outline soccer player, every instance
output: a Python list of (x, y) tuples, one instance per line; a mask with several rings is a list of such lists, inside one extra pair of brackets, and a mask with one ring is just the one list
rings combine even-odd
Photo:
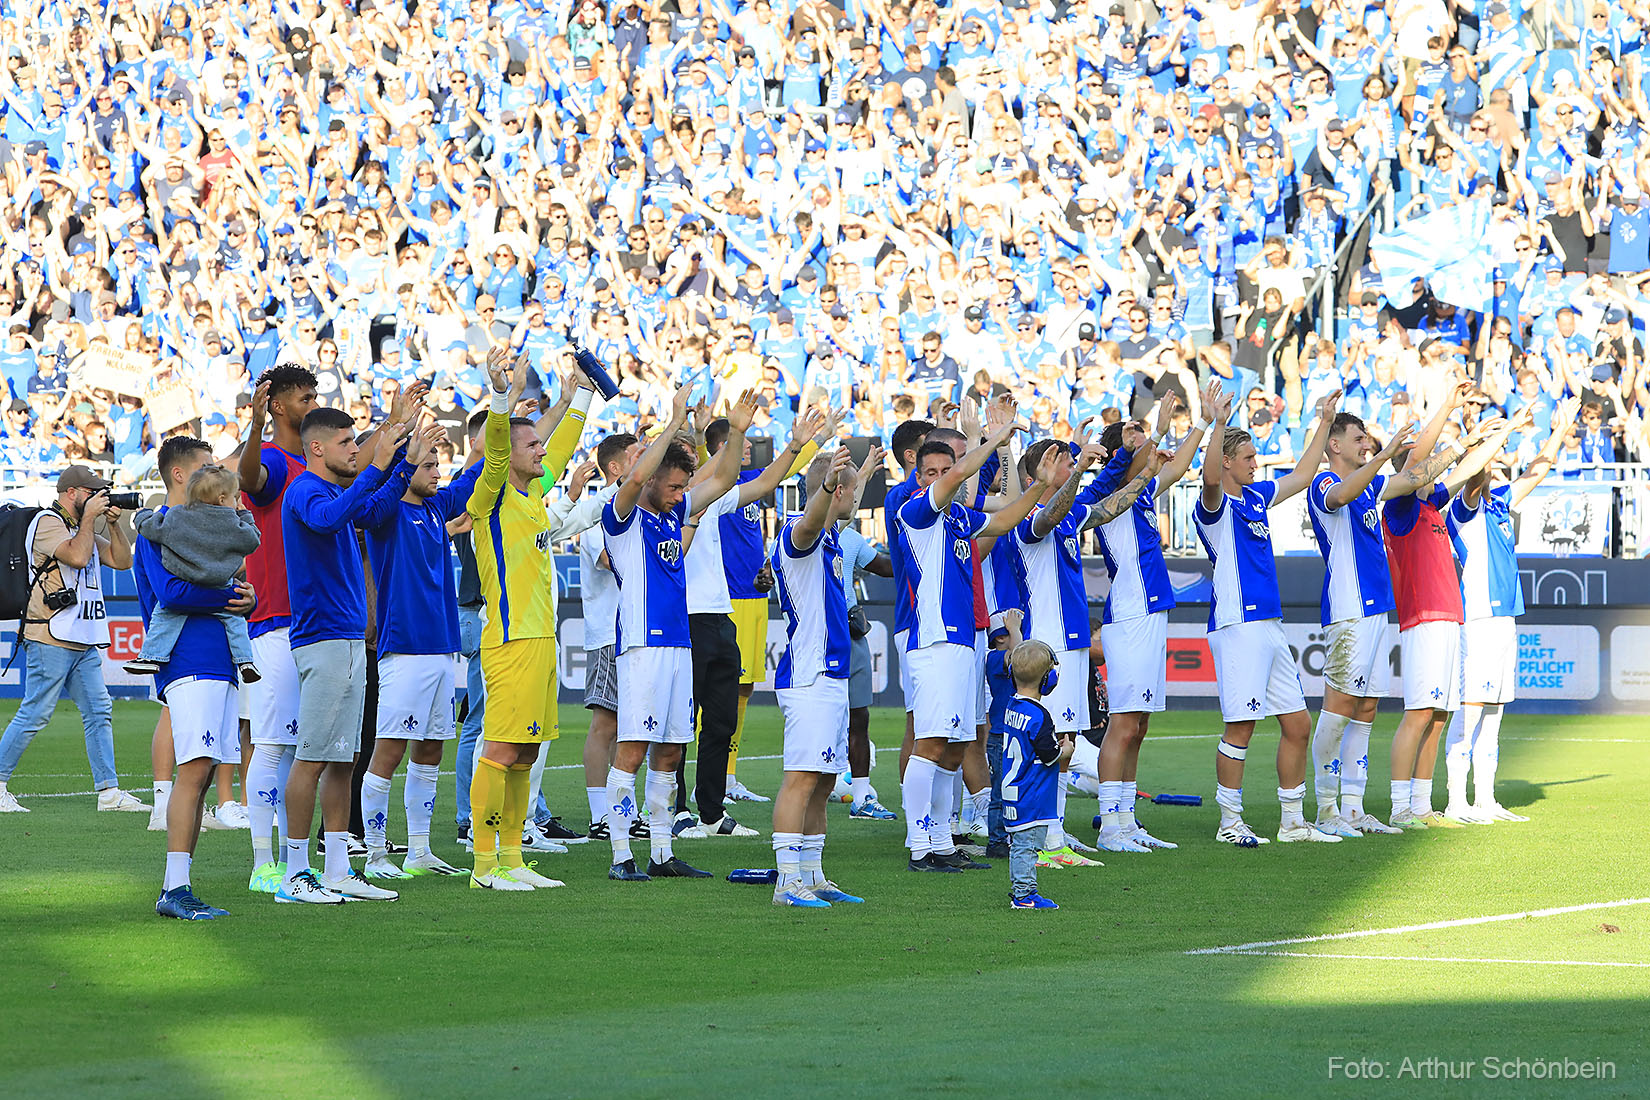
[[(1156, 458), (1141, 465), (1126, 488), (1118, 491), (1126, 472), (1135, 465), (1132, 453), (1119, 447), (1089, 486), (1078, 491), (1085, 472), (1105, 453), (1098, 444), (1081, 446), (1074, 458), (1071, 446), (1059, 440), (1042, 440), (1028, 448), (1021, 460), (1022, 475), (1028, 478), (1045, 457), (1053, 459), (1056, 482), (1047, 488), (1037, 509), (1016, 527), (1011, 540), (1015, 571), (1021, 579), (1026, 614), (1022, 626), (1023, 636), (1047, 645), (1060, 669), (1057, 684), (1041, 699), (1053, 722), (1052, 731), (1058, 739), (1073, 736), (1089, 726), (1088, 700), (1090, 631), (1081, 546), (1082, 533), (1108, 523), (1130, 508), (1162, 466)], [(1071, 848), (1063, 828), (1067, 791), (1064, 781), (1056, 783), (1057, 817), (1047, 830), (1044, 865), (1070, 867), (1099, 865)], [(1109, 840), (1117, 840), (1121, 826), (1115, 822)]]
[[(230, 656), (225, 628), (213, 613), (225, 611), (246, 615), (255, 608), (253, 588), (242, 581), (222, 589), (206, 589), (180, 580), (165, 571), (159, 546), (141, 537), (135, 542), (133, 570), (144, 621), (162, 603), (187, 616), (170, 659), (155, 673), (156, 694), (168, 705), (171, 752), (177, 769), (166, 811), (167, 852), (162, 891), (155, 908), (159, 915), (189, 920), (214, 919), (228, 911), (203, 904), (192, 892), (191, 863), (203, 820), (203, 799), (219, 762), (234, 762), (239, 757), (237, 671)], [(156, 460), (168, 493), (161, 511), (187, 503), (190, 475), (213, 460), (211, 449), (204, 441), (180, 434), (163, 442)]]
[(849, 680), (848, 770), (851, 819), (893, 821), (899, 817), (879, 802), (871, 786), (870, 775), (874, 762), (869, 733), (870, 709), (873, 701), (871, 652), (868, 640), (869, 623), (863, 614), (855, 615), (858, 604), (857, 581), (860, 571), (892, 579), (891, 555), (878, 550), (851, 522), (870, 478), (885, 460), (882, 448), (872, 444), (856, 475), (856, 502), (847, 519), (838, 522), (838, 538), (843, 560), (842, 585), (849, 617), (851, 646)]
[[(1581, 405), (1578, 397), (1561, 400), (1552, 418), (1552, 430), (1544, 446), (1517, 480), (1497, 485), (1494, 466), (1468, 480), (1449, 508), (1447, 523), (1460, 565), (1465, 620), (1461, 638), (1462, 705), (1452, 718), (1445, 739), (1447, 799), (1444, 816), (1468, 824), (1529, 820), (1499, 804), (1494, 793), (1500, 724), (1505, 706), (1512, 701), (1516, 684), (1517, 648), (1516, 617), (1524, 612), (1511, 513), (1548, 474)], [(1469, 777), (1475, 786), (1471, 803), (1467, 797)]]
[[(457, 596), (446, 524), (464, 513), (481, 470), (479, 450), (472, 453), (468, 466), (445, 488), (438, 488), (439, 457), (432, 450), (422, 456), (396, 509), (386, 509), (365, 533), (376, 593), (378, 684), (374, 749), (362, 785), (362, 808), (367, 850), (366, 876), (397, 879), (430, 874), (451, 876), (463, 873), (431, 852), (429, 834), (444, 741), (455, 737), (453, 706), (459, 638)], [(411, 744), (411, 754), (404, 791), (409, 849), (400, 869), (389, 860), (385, 834), (392, 777)]]
[[(762, 582), (766, 541), (761, 522), (762, 507), (758, 499), (743, 499), (740, 506), (719, 516), (717, 527), (741, 666), (736, 721), (727, 750), (725, 795), (733, 801), (767, 802), (768, 798), (750, 790), (736, 778), (737, 761), (749, 700), (756, 684), (765, 679), (769, 605), (768, 590)], [(795, 460), (784, 476), (789, 478), (805, 469), (823, 443), (835, 437), (839, 419), (833, 411), (825, 416), (811, 439), (804, 434), (809, 427), (800, 420), (793, 425), (788, 453), (795, 451)], [(708, 424), (702, 435), (707, 457), (714, 457), (725, 443), (728, 428), (724, 418)], [(739, 487), (764, 475), (765, 470), (746, 470), (739, 475)], [(701, 730), (699, 771), (703, 774), (707, 744)], [(742, 464), (750, 462), (751, 443), (746, 439)], [(806, 410), (802, 415), (807, 418), (815, 410)], [(701, 520), (701, 538), (707, 532)]]
[(511, 367), (507, 349), (496, 347), (488, 355), (487, 368), (492, 388), (484, 437), (485, 462), (467, 504), (486, 615), (480, 647), (486, 706), (479, 756), (475, 764), (471, 792), (474, 864), (470, 880), (471, 888), (519, 891), (562, 886), (560, 881), (540, 875), (522, 861), (521, 848), (524, 825), (532, 804), (531, 775), (542, 743), (557, 736), (557, 676), (554, 589), (556, 579), (551, 547), (551, 523), (543, 502), (546, 484), (559, 478), (570, 459), (582, 426), (582, 418), (563, 417), (547, 440), (538, 424), (509, 414), (530, 365), (524, 356)]
[(784, 724), (783, 777), (773, 812), (773, 841), (778, 877), (773, 896), (774, 905), (816, 908), (864, 900), (843, 891), (823, 873), (821, 861), (827, 826), (826, 804), (837, 777), (846, 766), (851, 652), (846, 601), (841, 582), (843, 561), (835, 523), (852, 515), (856, 471), (847, 448), (818, 454), (806, 470), (807, 506), (801, 514), (787, 518), (779, 531), (771, 559), (786, 626), (786, 642), (773, 683)]
[[(585, 705), (591, 714), (583, 754), (583, 765), (591, 822), (588, 835), (591, 840), (607, 840), (607, 776), (612, 765), (619, 704), (615, 653), (618, 588), (609, 565), (602, 528), (599, 522), (579, 535), (580, 585), (584, 626), (583, 644), (586, 652)], [(627, 432), (605, 437), (596, 449), (596, 465), (606, 485), (599, 495), (605, 504), (644, 447), (635, 435)]]
[[(1460, 641), (1464, 620), (1463, 598), (1443, 512), (1456, 490), (1485, 467), (1513, 429), (1510, 422), (1498, 418), (1478, 424), (1465, 446), (1453, 439), (1445, 447), (1462, 461), (1442, 483), (1430, 483), (1384, 503), (1382, 520), (1400, 626), (1399, 634), (1404, 683), (1404, 714), (1394, 735), (1391, 751), (1392, 809), (1389, 824), (1396, 828), (1464, 827), (1432, 809), (1432, 781), (1439, 739), (1459, 701), (1461, 678)], [(1420, 451), (1410, 448), (1404, 467), (1424, 465)], [(1441, 455), (1431, 460), (1437, 466), (1447, 459)]]
[(1053, 480), (1054, 456), (1046, 456), (1030, 489), (990, 516), (956, 502), (957, 494), (1016, 429), (1011, 414), (959, 462), (950, 443), (930, 440), (917, 451), (917, 489), (899, 509), (899, 523), (909, 554), (907, 582), (914, 598), (914, 624), (905, 644), (912, 688), (914, 745), (902, 779), (910, 871), (956, 871), (984, 866), (956, 851), (948, 823), (956, 768), (961, 764), (965, 745), (979, 737), (975, 717), (983, 672), (976, 648), (973, 539), (1005, 535), (1024, 519)]
[(1309, 516), (1325, 567), (1321, 617), (1327, 643), (1324, 700), (1312, 741), (1317, 827), (1343, 837), (1398, 831), (1364, 811), (1369, 739), (1379, 699), (1387, 694), (1390, 674), (1386, 637), (1388, 614), (1395, 605), (1378, 511), (1381, 502), (1425, 486), (1419, 476), (1432, 459), (1388, 479), (1378, 471), (1414, 435), (1418, 453), (1431, 455), (1444, 425), (1465, 391), (1458, 386), (1418, 435), (1412, 423), (1396, 431), (1372, 458), (1372, 442), (1361, 418), (1341, 411), (1331, 425), (1326, 451), (1329, 469), (1315, 473), (1308, 491)]
[[(302, 366), (286, 364), (269, 368), (260, 377), (252, 395), (249, 424), (238, 467), (243, 496), (260, 531), (260, 547), (247, 557), (247, 578), (258, 593), (258, 602), (249, 619), (248, 628), (260, 679), (245, 689), (249, 693), (252, 747), (245, 779), (251, 836), (253, 868), (248, 888), (255, 892), (275, 893), (284, 879), (287, 832), (285, 793), (299, 735), (299, 683), (290, 643), (291, 614), (283, 537), (282, 498), (288, 487), (306, 468), (299, 431), (306, 415), (317, 406), (317, 379)], [(270, 427), (270, 440), (262, 442), (266, 417)], [(279, 848), (272, 841), (272, 828), (278, 837)]]
[(1274, 480), (1256, 480), (1260, 467), (1255, 443), (1246, 431), (1226, 428), (1233, 397), (1214, 381), (1203, 398), (1210, 424), (1203, 467), (1201, 495), (1193, 514), (1198, 533), (1213, 565), (1209, 641), (1215, 665), (1224, 729), (1216, 754), (1216, 801), (1221, 815), (1216, 840), (1247, 848), (1266, 843), (1243, 819), (1242, 789), (1246, 754), (1257, 720), (1276, 716), (1281, 734), (1276, 760), (1281, 818), (1278, 841), (1338, 843), (1342, 838), (1306, 822), (1303, 812), (1310, 723), (1296, 662), (1285, 633), (1268, 514), (1273, 506), (1306, 489), (1322, 460), (1340, 396), (1339, 390), (1319, 400), (1317, 429), (1292, 472)]
[[(307, 468), (291, 481), (282, 498), (282, 520), (291, 613), (292, 658), (298, 669), (298, 740), (286, 790), (287, 830), (285, 875), (275, 896), (278, 902), (336, 904), (348, 899), (393, 900), (399, 895), (371, 884), (350, 866), (348, 851), (351, 777), (360, 740), (366, 685), (364, 569), (354, 524), (372, 524), (375, 515), (396, 505), (424, 452), (418, 449), (397, 463), (403, 423), (386, 424), (375, 434), (371, 465), (358, 472), (360, 450), (352, 417), (342, 410), (320, 407), (305, 416), (300, 436)], [(321, 802), (324, 836), (323, 873), (319, 880), (310, 868), (310, 834), (317, 796)], [(428, 450), (431, 437), (414, 436), (414, 444)]]
[[(697, 485), (692, 496), (696, 509), (688, 521), (695, 533), (686, 553), (686, 575), (693, 676), (692, 696), (699, 725), (695, 796), (700, 820), (678, 834), (685, 839), (759, 835), (756, 830), (741, 825), (725, 812), (728, 752), (745, 702), (739, 687), (751, 666), (745, 662), (734, 620), (729, 578), (737, 564), (725, 551), (723, 537), (725, 521), (737, 517), (744, 524), (743, 509), (755, 506), (793, 472), (806, 448), (818, 449), (813, 435), (824, 430), (830, 419), (816, 407), (799, 414), (790, 440), (766, 469), (741, 479), (715, 499)], [(714, 421), (707, 430), (707, 444), (713, 444), (717, 458), (700, 477), (701, 486), (731, 465), (736, 476), (747, 452), (743, 437), (733, 441), (730, 421)], [(759, 679), (766, 659), (760, 650), (753, 656)], [(766, 596), (760, 600), (765, 648)], [(725, 453), (736, 444), (740, 451)]]
[[(691, 383), (676, 391), (670, 421), (638, 460), (605, 507), (602, 520), (610, 565), (620, 587), (617, 626), (618, 719), (617, 746), (608, 777), (608, 825), (614, 859), (608, 877), (621, 881), (646, 881), (651, 877), (705, 878), (709, 876), (673, 854), (670, 810), (682, 746), (693, 741), (693, 686), (683, 534), (695, 524), (687, 518), (731, 489), (737, 475), (744, 434), (754, 415), (757, 397), (748, 390), (728, 413), (730, 436), (710, 475), (689, 491), (696, 456), (673, 438), (686, 420)], [(649, 766), (644, 792), (648, 815), (650, 858), (646, 874), (637, 869), (630, 848), (630, 825), (636, 816), (635, 777), (645, 759)]]
[[(1107, 666), (1111, 721), (1099, 751), (1098, 770), (1102, 824), (1100, 849), (1107, 851), (1136, 853), (1175, 846), (1150, 835), (1137, 821), (1134, 811), (1139, 753), (1148, 730), (1150, 715), (1166, 707), (1165, 689), (1168, 612), (1176, 605), (1164, 558), (1156, 513), (1156, 495), (1167, 492), (1188, 471), (1208, 426), (1206, 409), (1203, 422), (1195, 426), (1177, 453), (1169, 457), (1128, 509), (1100, 527), (1099, 541), (1111, 582), (1103, 615), (1102, 640)], [(1156, 431), (1147, 447), (1144, 427), (1137, 420), (1108, 426), (1100, 440), (1109, 453), (1125, 448), (1133, 455), (1127, 476), (1132, 481), (1154, 459), (1152, 453), (1166, 434), (1178, 400), (1171, 393), (1159, 403)]]
[(901, 690), (906, 712), (905, 732), (899, 763), (902, 779), (913, 739), (913, 694), (906, 645), (915, 615), (912, 587), (907, 575), (908, 556), (899, 519), (899, 508), (917, 489), (917, 453), (935, 427), (933, 421), (908, 419), (894, 429), (890, 441), (890, 450), (903, 475), (902, 479), (888, 486), (883, 505), (883, 518), (888, 542), (894, 592), (894, 648), (900, 655), (898, 661)]

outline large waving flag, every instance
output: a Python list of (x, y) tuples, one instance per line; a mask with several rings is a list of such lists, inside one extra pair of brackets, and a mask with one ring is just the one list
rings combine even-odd
[(1492, 277), (1495, 264), (1485, 240), (1491, 204), (1484, 198), (1466, 200), (1406, 222), (1394, 232), (1373, 235), (1369, 247), (1379, 266), (1384, 293), (1395, 308), (1403, 308), (1413, 302), (1413, 280), (1424, 279), (1438, 299), (1464, 309), (1487, 313), (1492, 297)]

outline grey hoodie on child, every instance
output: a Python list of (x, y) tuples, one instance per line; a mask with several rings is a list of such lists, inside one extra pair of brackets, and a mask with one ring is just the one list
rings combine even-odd
[(208, 588), (228, 587), (243, 567), (246, 555), (256, 550), (260, 544), (260, 534), (250, 513), (226, 506), (196, 503), (169, 508), (163, 513), (154, 509), (142, 509), (134, 516), (134, 526), (138, 534), (161, 546), (164, 568), (178, 579)]

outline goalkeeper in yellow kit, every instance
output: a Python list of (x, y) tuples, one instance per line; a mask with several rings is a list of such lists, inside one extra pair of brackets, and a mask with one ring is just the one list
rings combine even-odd
[[(524, 358), (511, 368), (507, 349), (494, 348), (486, 363), (493, 391), (484, 434), (485, 464), (468, 504), (476, 562), (486, 612), (479, 652), (487, 702), (480, 751), (471, 787), (474, 857), (472, 888), (521, 891), (563, 885), (523, 864), (521, 845), (524, 821), (531, 805), (530, 773), (541, 744), (557, 736), (557, 660), (553, 594), (555, 571), (543, 494), (565, 469), (581, 435), (585, 416), (575, 404), (545, 442), (533, 421), (509, 414), (529, 368)], [(578, 385), (576, 373), (563, 386)]]

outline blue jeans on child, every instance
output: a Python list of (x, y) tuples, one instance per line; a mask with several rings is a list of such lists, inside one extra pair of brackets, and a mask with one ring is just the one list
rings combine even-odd
[(1037, 825), (1009, 833), (1011, 892), (1013, 898), (1023, 898), (1037, 891), (1036, 861), (1047, 840), (1047, 826)]
[(118, 787), (112, 735), (112, 705), (102, 672), (102, 649), (75, 650), (27, 639), (20, 643), (24, 658), (24, 696), (17, 712), (0, 737), (0, 782), (9, 782), (30, 742), (49, 723), (60, 695), (67, 694), (81, 713), (86, 751), (96, 792)]
[(1001, 732), (993, 730), (987, 734), (987, 752), (991, 783), (988, 813), (988, 843), (992, 845), (1006, 843), (1008, 839), (1003, 811), (1002, 789), (1004, 737)]
[[(178, 612), (157, 604), (152, 611), (149, 623), (145, 630), (140, 659), (164, 664), (169, 661), (184, 625), (193, 613)], [(236, 667), (255, 663), (251, 649), (247, 621), (244, 617), (227, 611), (210, 613), (223, 625), (231, 658)]]

